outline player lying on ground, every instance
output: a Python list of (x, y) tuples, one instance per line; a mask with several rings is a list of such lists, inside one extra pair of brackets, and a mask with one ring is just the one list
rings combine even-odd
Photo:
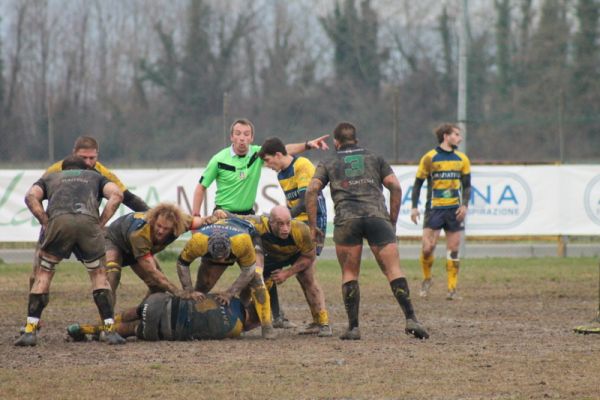
[[(116, 316), (115, 329), (123, 337), (135, 336), (140, 339), (149, 341), (166, 340), (176, 340), (180, 341), (233, 338), (240, 336), (242, 332), (256, 328), (260, 323), (251, 303), (245, 308), (238, 297), (234, 297), (226, 304), (222, 304), (215, 295), (209, 294), (201, 300), (185, 299), (166, 293), (153, 293), (142, 301), (139, 306), (125, 311)], [(81, 324), (72, 324), (67, 329), (68, 334), (73, 341), (86, 341), (86, 335), (90, 335), (94, 338), (103, 338), (103, 325)]]

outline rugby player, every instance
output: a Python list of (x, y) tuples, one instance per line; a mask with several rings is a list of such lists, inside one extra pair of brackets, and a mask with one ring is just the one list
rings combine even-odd
[(470, 161), (464, 153), (456, 150), (462, 139), (459, 128), (451, 124), (443, 124), (434, 131), (440, 145), (425, 154), (420, 161), (412, 191), (412, 198), (411, 220), (417, 225), (420, 214), (418, 207), (420, 193), (423, 183), (427, 179), (427, 199), (423, 224), (422, 248), (420, 256), (420, 262), (423, 273), (423, 279), (419, 296), (427, 297), (432, 284), (432, 268), (434, 261), (434, 251), (442, 229), (445, 230), (447, 254), (446, 260), (448, 300), (458, 299), (457, 284), (460, 260), (459, 255), (460, 243), (471, 192), (471, 176)]
[(107, 229), (105, 242), (106, 248), (108, 279), (112, 289), (113, 297), (113, 305), (116, 304), (116, 291), (120, 281), (122, 268), (129, 265), (148, 287), (150, 293), (166, 291), (183, 298), (193, 297), (199, 299), (199, 293), (185, 292), (170, 281), (162, 271), (155, 255), (164, 249), (181, 235), (188, 230), (197, 228), (216, 219), (212, 217), (205, 218), (193, 217), (182, 212), (176, 204), (160, 203), (146, 212), (138, 212), (127, 214), (113, 221)]
[[(264, 162), (267, 167), (277, 172), (278, 181), (286, 197), (286, 203), (292, 218), (308, 223), (308, 218), (305, 205), (305, 193), (311, 178), (314, 174), (315, 168), (311, 161), (305, 157), (289, 155), (283, 142), (277, 136), (265, 140), (258, 155)], [(274, 328), (290, 328), (296, 326), (286, 318), (280, 308), (276, 283), (268, 284), (274, 321)], [(327, 219), (325, 199), (321, 193), (318, 198), (317, 224), (320, 231), (316, 248), (316, 255), (320, 255), (323, 248), (327, 225)], [(307, 329), (312, 330), (319, 327), (317, 316), (313, 314), (313, 321)]]
[[(222, 304), (213, 294), (209, 294), (201, 300), (184, 299), (167, 293), (153, 293), (142, 301), (139, 306), (116, 315), (115, 329), (123, 338), (134, 336), (145, 341), (170, 340), (184, 341), (191, 340), (214, 340), (239, 337), (242, 332), (250, 330), (260, 325), (253, 307), (244, 307), (239, 298), (233, 297), (228, 304)], [(72, 341), (85, 341), (89, 335), (100, 340), (104, 340), (104, 329), (103, 325), (80, 324), (76, 323), (67, 327), (67, 332)]]
[(264, 277), (267, 287), (273, 283), (279, 285), (294, 275), (300, 284), (310, 309), (314, 321), (303, 329), (299, 334), (316, 334), (320, 337), (329, 337), (333, 335), (329, 322), (329, 316), (325, 306), (324, 294), (316, 277), (316, 247), (307, 224), (292, 218), (289, 209), (284, 206), (275, 206), (268, 216), (248, 216), (242, 217), (252, 223), (260, 238), (264, 256)]
[[(262, 336), (266, 339), (274, 339), (275, 335), (272, 324), (272, 317), (268, 293), (262, 275), (262, 266), (256, 267), (256, 252), (262, 250), (255, 246), (251, 232), (252, 228), (249, 223), (238, 218), (225, 218), (205, 226), (194, 232), (191, 239), (186, 243), (177, 260), (177, 271), (182, 287), (190, 293), (193, 289), (203, 297), (211, 290), (224, 272), (230, 265), (237, 263), (240, 268), (240, 274), (232, 284), (224, 291), (218, 293), (214, 296), (221, 304), (228, 304), (233, 297), (241, 294), (242, 300), (248, 303), (252, 297), (261, 322)], [(196, 286), (192, 286), (190, 267), (193, 261), (201, 257), (201, 262), (197, 273)]]
[[(93, 297), (103, 322), (109, 344), (121, 344), (125, 342), (114, 330), (114, 314), (105, 267), (105, 252), (102, 228), (112, 216), (122, 201), (123, 195), (118, 186), (95, 171), (89, 170), (84, 160), (73, 155), (63, 159), (60, 172), (50, 173), (35, 182), (26, 195), (26, 204), (32, 213), (40, 223), (44, 232), (44, 238), (40, 245), (38, 267), (33, 284), (30, 289), (27, 321), (24, 332), (14, 344), (18, 346), (35, 346), (37, 342), (37, 332), (42, 312), (49, 302), (49, 293), (50, 285), (55, 273), (55, 267), (63, 258), (69, 258), (72, 252), (76, 252), (78, 257), (86, 267), (92, 283)], [(100, 196), (109, 200), (100, 216), (98, 210)], [(44, 210), (42, 200), (48, 198), (48, 208)]]
[[(334, 131), (335, 157), (319, 163), (306, 194), (306, 206), (309, 217), (309, 225), (314, 238), (317, 234), (317, 197), (324, 187), (329, 184), (335, 210), (333, 238), (335, 243), (337, 257), (342, 269), (342, 293), (349, 322), (347, 330), (339, 337), (343, 340), (360, 340), (359, 318), (360, 291), (358, 282), (363, 244), (363, 239), (367, 239), (371, 250), (382, 271), (390, 283), (391, 289), (406, 318), (405, 332), (421, 339), (428, 338), (428, 333), (417, 321), (410, 298), (408, 283), (400, 266), (395, 230), (401, 199), (401, 189), (398, 180), (389, 164), (381, 157), (358, 145), (355, 127), (346, 121), (337, 125)], [(390, 212), (386, 207), (382, 186), (386, 187), (390, 192)]]

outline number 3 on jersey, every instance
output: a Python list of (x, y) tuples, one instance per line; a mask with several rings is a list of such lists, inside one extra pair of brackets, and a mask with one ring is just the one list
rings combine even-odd
[(345, 169), (345, 173), (346, 177), (350, 178), (360, 176), (364, 174), (364, 159), (363, 155), (350, 155), (344, 157), (344, 163), (350, 167)]

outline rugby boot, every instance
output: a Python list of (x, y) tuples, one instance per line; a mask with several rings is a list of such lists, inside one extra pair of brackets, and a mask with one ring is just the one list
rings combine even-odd
[(319, 330), (317, 334), (318, 337), (330, 337), (333, 335), (331, 327), (328, 325), (320, 325), (319, 328)]
[(348, 328), (340, 337), (341, 340), (360, 340), (361, 336), (360, 331), (358, 327), (355, 327), (351, 329)]
[(113, 324), (109, 324), (111, 325), (104, 325), (103, 332), (103, 341), (104, 341), (110, 345), (121, 345), (126, 343), (126, 339), (122, 337), (119, 333), (117, 333)]
[(420, 339), (428, 339), (429, 335), (425, 328), (420, 325), (416, 320), (412, 319), (407, 319), (406, 322), (405, 333), (408, 335), (412, 335), (417, 338)]
[(300, 335), (307, 335), (318, 334), (320, 331), (321, 325), (320, 325), (316, 322), (311, 322), (302, 328), (298, 333)]
[(268, 340), (272, 340), (276, 338), (276, 334), (275, 332), (272, 324), (267, 324), (269, 325), (262, 325), (261, 328), (261, 334), (262, 338)]
[(456, 290), (456, 289), (449, 291), (445, 299), (450, 301), (453, 300), (460, 300), (462, 299), (458, 294)]
[(432, 279), (430, 278), (422, 281), (422, 283), (421, 288), (419, 293), (420, 297), (424, 297), (422, 298), (428, 297), (429, 293), (430, 290), (433, 284)]
[(76, 342), (83, 342), (87, 340), (86, 336), (81, 330), (81, 326), (77, 323), (70, 325), (67, 328), (67, 333), (71, 341)]
[(280, 329), (290, 329), (295, 328), (298, 326), (297, 325), (290, 321), (285, 317), (285, 316), (281, 315), (279, 316), (273, 320), (273, 328)]
[(38, 328), (37, 324), (27, 323), (26, 328), (25, 326), (25, 331), (14, 343), (15, 346), (36, 346), (37, 342), (37, 332)]

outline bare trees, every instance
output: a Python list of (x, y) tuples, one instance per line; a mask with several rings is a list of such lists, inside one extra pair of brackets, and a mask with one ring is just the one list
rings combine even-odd
[[(122, 161), (201, 162), (223, 144), (227, 122), (237, 116), (248, 116), (256, 122), (258, 136), (285, 135), (295, 141), (308, 132), (325, 133), (340, 119), (352, 119), (367, 135), (362, 136), (386, 156), (408, 161), (431, 145), (430, 129), (440, 121), (455, 119), (457, 42), (455, 2), (350, 0), (298, 1), (262, 0), (220, 2), (215, 0), (73, 0), (66, 2), (50, 0), (6, 0), (0, 4), (2, 14), (0, 44), (0, 161), (45, 161), (54, 142), (56, 159), (69, 152), (75, 136), (86, 133), (100, 138), (103, 158)], [(570, 135), (589, 143), (597, 143), (600, 107), (598, 28), (599, 0), (496, 0), (482, 3), (472, 14), (469, 53), (469, 94), (470, 152), (473, 158), (554, 160), (560, 157), (591, 157), (595, 146), (576, 147), (564, 139)], [(390, 132), (394, 123), (399, 140), (393, 149)], [(514, 149), (514, 141), (527, 145), (527, 153)]]

